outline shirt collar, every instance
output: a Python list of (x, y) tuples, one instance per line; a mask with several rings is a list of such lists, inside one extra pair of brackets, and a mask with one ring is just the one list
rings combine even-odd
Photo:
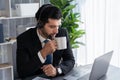
[(37, 30), (37, 34), (39, 38), (39, 39), (42, 43), (44, 40), (47, 40), (39, 34), (38, 29)]

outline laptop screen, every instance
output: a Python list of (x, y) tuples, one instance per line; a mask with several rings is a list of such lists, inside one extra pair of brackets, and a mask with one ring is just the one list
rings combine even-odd
[(101, 77), (105, 75), (108, 69), (110, 62), (113, 52), (114, 51), (111, 51), (95, 59), (93, 65), (89, 79), (90, 80), (97, 80), (101, 78)]

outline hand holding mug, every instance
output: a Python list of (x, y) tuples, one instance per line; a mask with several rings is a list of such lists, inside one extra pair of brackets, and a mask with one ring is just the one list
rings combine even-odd
[(51, 40), (46, 43), (45, 44), (43, 48), (44, 52), (45, 50), (46, 55), (50, 54), (54, 52), (55, 52), (55, 51), (57, 48), (57, 44), (55, 40)]

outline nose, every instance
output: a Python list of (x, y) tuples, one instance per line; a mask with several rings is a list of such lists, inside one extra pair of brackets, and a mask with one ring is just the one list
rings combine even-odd
[(57, 34), (58, 32), (58, 28), (57, 26), (54, 30), (54, 33)]

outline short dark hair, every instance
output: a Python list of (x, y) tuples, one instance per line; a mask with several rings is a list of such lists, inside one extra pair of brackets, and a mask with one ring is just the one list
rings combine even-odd
[(54, 19), (60, 19), (62, 17), (62, 13), (60, 9), (56, 7), (51, 4), (45, 4), (41, 6), (37, 12), (36, 11), (35, 17), (38, 22), (42, 22), (42, 24), (43, 24), (47, 23), (49, 18)]

